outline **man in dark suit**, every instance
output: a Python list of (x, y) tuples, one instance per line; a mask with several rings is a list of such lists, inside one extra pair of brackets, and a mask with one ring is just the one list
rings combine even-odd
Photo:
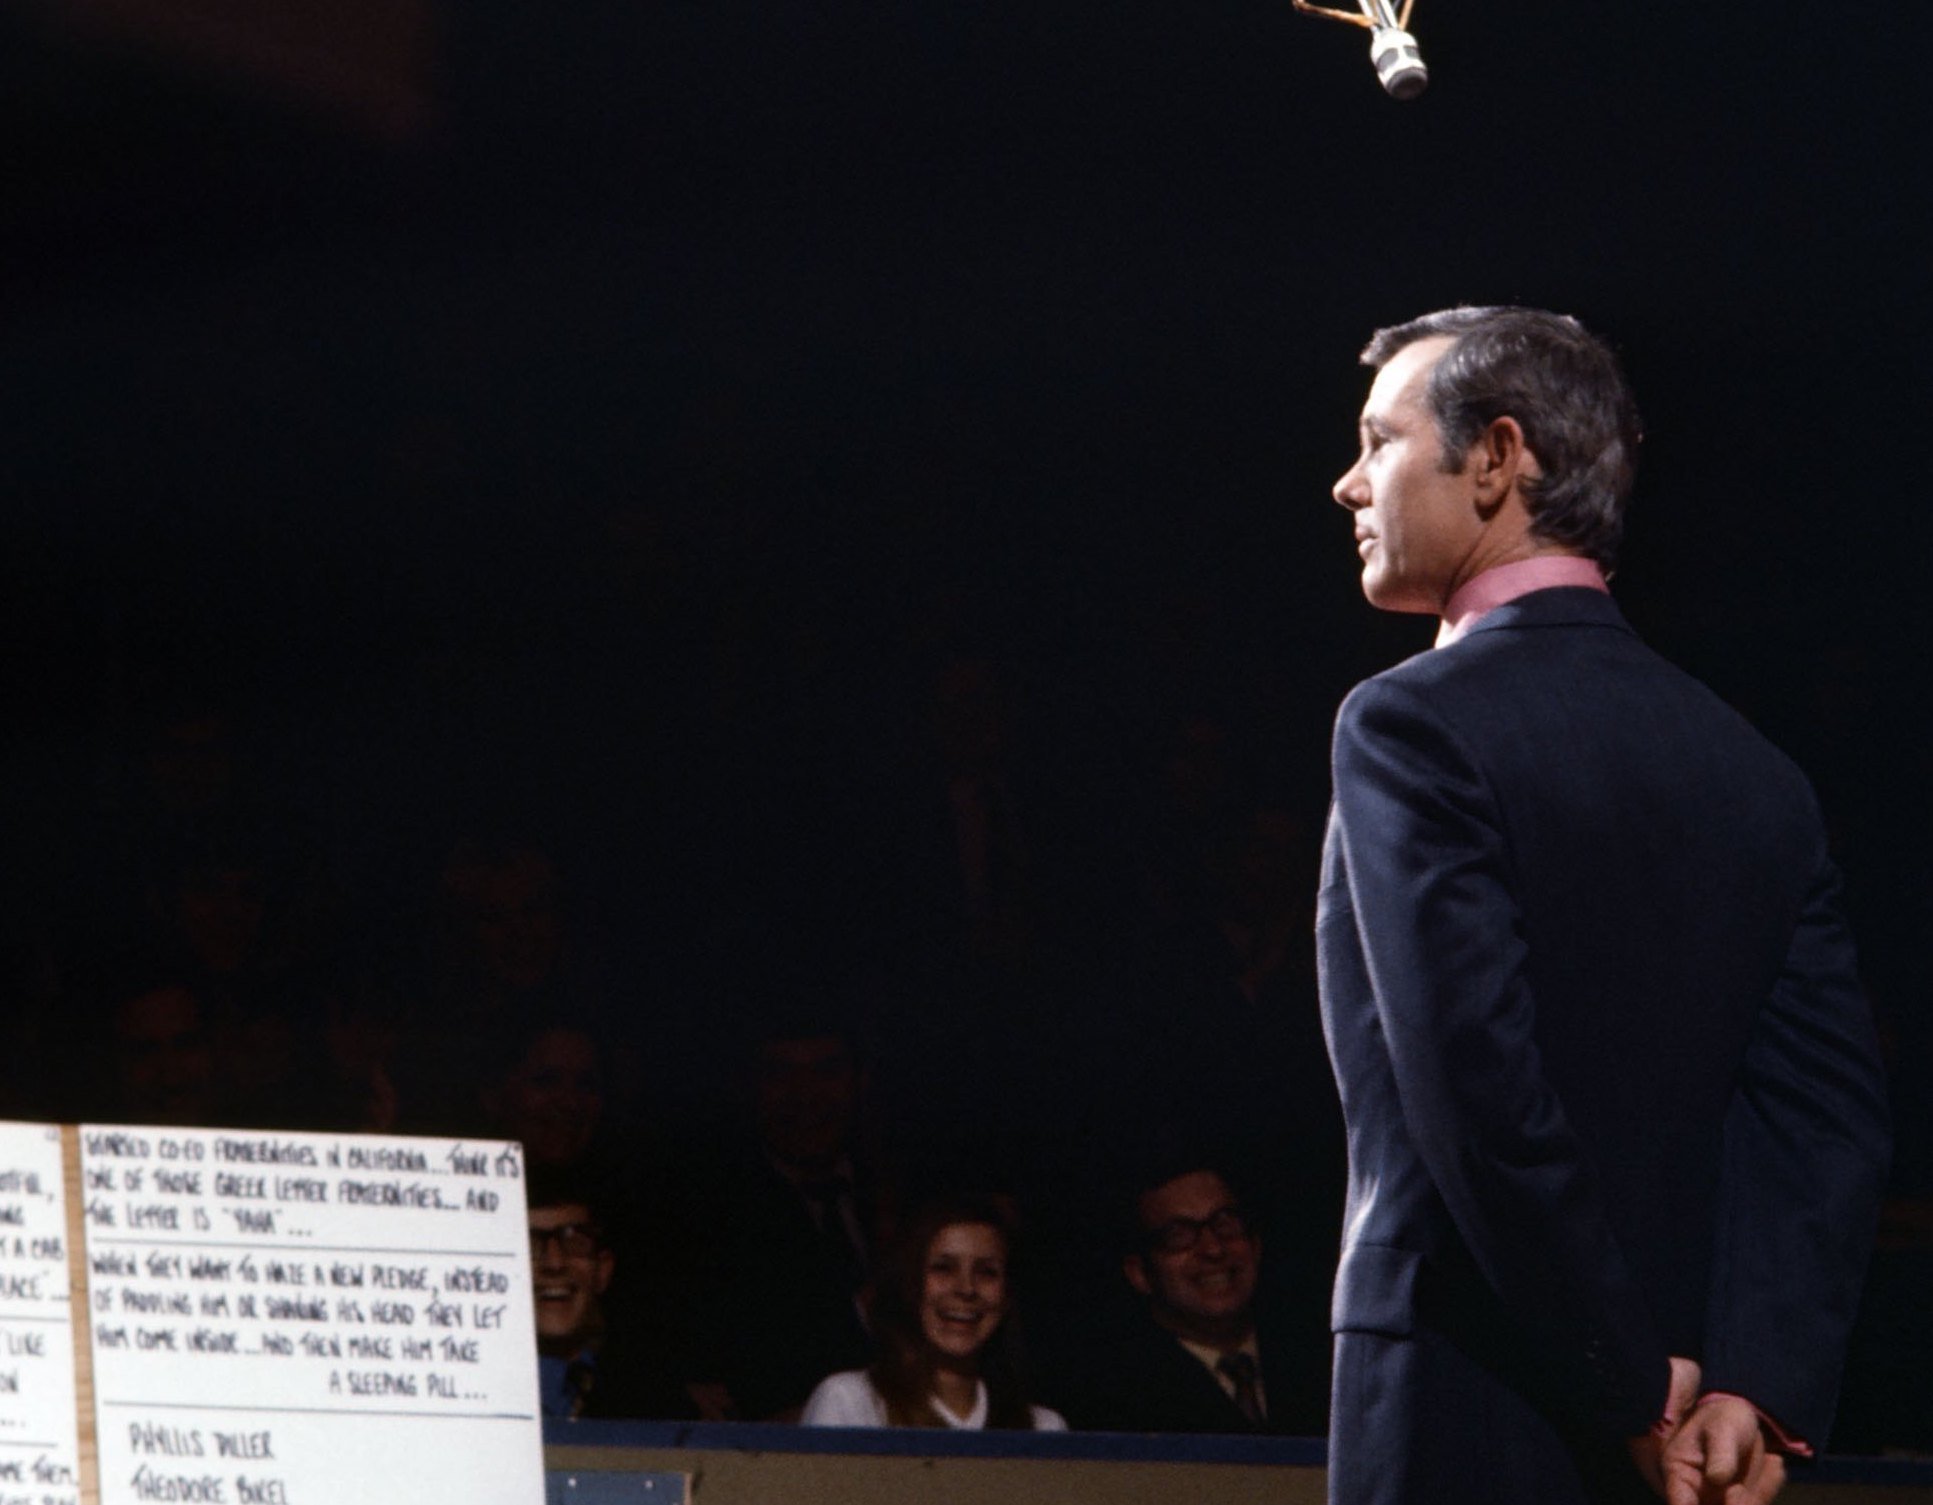
[(756, 1141), (736, 1146), (710, 1174), (711, 1186), (692, 1203), (700, 1265), (691, 1275), (699, 1361), (708, 1372), (697, 1392), (711, 1419), (794, 1420), (811, 1390), (826, 1374), (862, 1366), (872, 1358), (872, 1343), (860, 1315), (861, 1293), (867, 1279), (873, 1210), (870, 1179), (855, 1161), (853, 1138), (865, 1076), (850, 1031), (802, 1005), (796, 1015), (762, 1019), (753, 1033), (751, 1095)]
[(1248, 1212), (1220, 1170), (1179, 1168), (1178, 1162), (1155, 1174), (1134, 1198), (1131, 1235), (1120, 1266), (1125, 1280), (1144, 1308), (1117, 1341), (1088, 1354), (1063, 1399), (1070, 1424), (1086, 1429), (1134, 1432), (1317, 1434), (1326, 1413), (1327, 1356), (1315, 1331), (1296, 1331), (1257, 1301), (1263, 1241)]
[(1879, 1058), (1815, 804), (1802, 774), (1714, 696), (1646, 649), (1606, 591), (1637, 446), (1636, 412), (1611, 353), (1571, 319), (1522, 309), (1455, 309), (1379, 333), (1363, 355), (1377, 373), (1361, 418), (1361, 454), (1334, 489), (1354, 520), (1366, 597), (1378, 608), (1440, 616), (1439, 646), (1359, 685), (1340, 709), (1317, 926), (1324, 1019), (1348, 1128), (1352, 1170), (1337, 1290), (1329, 1493), (1337, 1505), (1609, 1501), (1645, 1497), (1641, 1478), (1676, 1504), (1771, 1499), (1792, 1456), (1824, 1445), (1888, 1150)]

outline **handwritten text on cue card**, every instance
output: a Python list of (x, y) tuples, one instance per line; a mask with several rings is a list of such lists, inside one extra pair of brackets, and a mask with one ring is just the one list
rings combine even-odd
[(0, 1505), (74, 1505), (78, 1498), (78, 1459), (73, 1341), (60, 1132), (57, 1126), (0, 1122)]
[(541, 1449), (521, 1154), (517, 1145), (421, 1139), (85, 1126), (80, 1135), (104, 1501), (207, 1501), (225, 1505), (336, 1505), (337, 1501), (524, 1500), (540, 1485)]

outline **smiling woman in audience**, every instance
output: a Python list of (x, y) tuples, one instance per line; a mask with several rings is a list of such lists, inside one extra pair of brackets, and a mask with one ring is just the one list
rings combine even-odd
[(910, 1222), (879, 1268), (872, 1318), (881, 1354), (870, 1368), (833, 1374), (816, 1387), (800, 1418), (804, 1424), (855, 1427), (906, 1426), (1064, 1430), (1066, 1423), (1056, 1412), (1028, 1404), (1009, 1278), (1013, 1221), (1004, 1206), (991, 1199), (954, 1199), (927, 1204)]

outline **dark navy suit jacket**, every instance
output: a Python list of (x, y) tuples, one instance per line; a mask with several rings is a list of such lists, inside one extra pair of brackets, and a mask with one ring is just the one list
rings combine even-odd
[(1330, 1494), (1337, 1503), (1620, 1499), (1636, 1485), (1620, 1439), (1646, 1430), (1663, 1408), (1671, 1353), (1701, 1359), (1707, 1388), (1739, 1392), (1813, 1444), (1824, 1442), (1871, 1236), (1888, 1145), (1878, 1052), (1811, 790), (1795, 767), (1708, 690), (1646, 649), (1603, 593), (1570, 588), (1532, 592), (1489, 613), (1462, 639), (1358, 685), (1339, 713), (1318, 925), (1324, 1022), (1347, 1123), (1351, 1181), (1332, 1319), (1337, 1335)]
[(1098, 1345), (1048, 1398), (1076, 1429), (1137, 1433), (1163, 1433), (1319, 1435), (1326, 1421), (1326, 1352), (1309, 1350), (1315, 1336), (1283, 1323), (1264, 1322), (1260, 1329), (1261, 1375), (1268, 1411), (1264, 1423), (1250, 1422), (1202, 1362), (1143, 1313), (1137, 1319), (1115, 1342)]

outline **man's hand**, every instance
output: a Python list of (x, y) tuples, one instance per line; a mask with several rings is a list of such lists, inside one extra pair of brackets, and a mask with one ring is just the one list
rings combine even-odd
[(1651, 1489), (1662, 1497), (1666, 1495), (1663, 1457), (1666, 1441), (1691, 1414), (1700, 1391), (1702, 1379), (1701, 1367), (1693, 1360), (1673, 1355), (1670, 1360), (1670, 1382), (1664, 1410), (1657, 1426), (1648, 1434), (1630, 1439), (1628, 1445), (1633, 1462)]
[(1667, 1505), (1768, 1505), (1784, 1486), (1785, 1474), (1784, 1458), (1767, 1451), (1758, 1413), (1745, 1400), (1732, 1396), (1713, 1396), (1698, 1405), (1662, 1449), (1662, 1467)]

